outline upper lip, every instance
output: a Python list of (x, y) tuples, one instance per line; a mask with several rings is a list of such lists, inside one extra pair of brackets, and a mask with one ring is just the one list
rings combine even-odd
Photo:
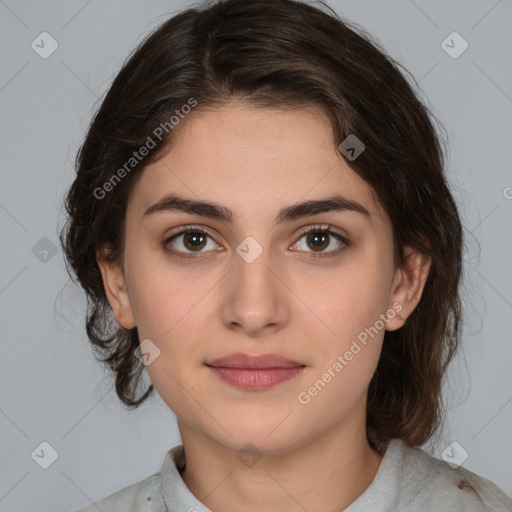
[(293, 361), (277, 354), (272, 354), (252, 355), (240, 353), (235, 353), (224, 357), (218, 358), (205, 364), (208, 366), (233, 368), (254, 369), (283, 368), (290, 368), (302, 366), (306, 366), (294, 361)]

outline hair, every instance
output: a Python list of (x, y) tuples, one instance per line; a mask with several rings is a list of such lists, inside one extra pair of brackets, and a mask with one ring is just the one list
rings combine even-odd
[[(367, 436), (371, 445), (381, 453), (391, 438), (398, 438), (415, 447), (429, 440), (440, 428), (444, 411), (442, 389), (446, 370), (460, 343), (462, 318), (459, 291), (462, 261), (462, 227), (455, 201), (450, 192), (444, 172), (443, 146), (432, 121), (436, 117), (414, 93), (400, 68), (406, 72), (363, 28), (339, 17), (326, 3), (317, 1), (318, 7), (294, 0), (219, 0), (185, 9), (163, 23), (140, 43), (123, 65), (92, 119), (87, 135), (76, 156), (76, 176), (64, 200), (68, 219), (59, 235), (70, 276), (76, 277), (87, 296), (86, 331), (96, 356), (112, 373), (118, 398), (130, 408), (137, 408), (154, 390), (152, 383), (140, 396), (136, 394), (145, 365), (133, 354), (139, 345), (138, 328), (124, 329), (114, 321), (96, 258), (96, 250), (105, 248), (105, 257), (124, 271), (123, 260), (126, 207), (145, 166), (163, 156), (186, 119), (169, 130), (169, 118), (194, 99), (198, 105), (190, 115), (237, 100), (264, 108), (314, 108), (326, 115), (332, 127), (333, 139), (338, 146), (348, 135), (356, 135), (365, 145), (365, 151), (348, 164), (368, 185), (392, 221), (395, 265), (404, 264), (404, 246), (409, 246), (432, 259), (430, 269), (420, 302), (400, 329), (385, 332), (380, 359), (369, 387), (367, 401)], [(133, 154), (151, 140), (154, 148), (134, 163)]]

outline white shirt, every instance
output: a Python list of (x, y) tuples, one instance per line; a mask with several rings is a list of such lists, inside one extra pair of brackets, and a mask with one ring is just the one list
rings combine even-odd
[[(342, 512), (468, 512), (512, 512), (512, 500), (492, 482), (461, 467), (454, 469), (445, 462), (431, 456), (419, 448), (410, 448), (402, 440), (394, 439), (389, 443), (375, 478), (367, 489), (349, 506)], [(185, 466), (184, 445), (177, 445), (166, 454), (161, 471), (137, 483), (133, 484), (75, 512), (169, 512), (211, 512), (211, 510), (201, 503), (189, 490), (182, 479), (178, 469)]]

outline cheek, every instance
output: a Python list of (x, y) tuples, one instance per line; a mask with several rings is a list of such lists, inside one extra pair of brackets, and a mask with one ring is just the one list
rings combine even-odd
[(131, 299), (140, 340), (149, 339), (156, 347), (154, 352), (159, 354), (152, 363), (146, 367), (149, 376), (157, 391), (166, 403), (174, 410), (178, 410), (184, 399), (183, 385), (188, 392), (194, 394), (199, 383), (190, 377), (202, 363), (206, 353), (205, 347), (209, 341), (207, 334), (211, 331), (212, 319), (217, 300), (215, 284), (220, 279), (210, 275), (195, 275), (191, 272), (187, 275), (175, 271), (171, 274), (168, 266), (148, 265), (136, 269), (131, 284)]
[(316, 361), (297, 398), (300, 407), (306, 407), (308, 417), (317, 418), (320, 423), (324, 421), (337, 423), (360, 403), (366, 392), (378, 364), (385, 330), (385, 323), (379, 319), (382, 309), (358, 296), (356, 303), (346, 303), (347, 309), (342, 313), (334, 311), (330, 322), (335, 335), (316, 336)]
[(159, 339), (163, 344), (173, 332), (186, 330), (183, 325), (187, 324), (188, 318), (195, 315), (196, 306), (201, 302), (208, 299), (208, 295), (214, 288), (217, 277), (206, 272), (199, 272), (191, 266), (178, 265), (167, 258), (162, 250), (141, 250), (136, 259), (130, 267), (130, 299), (140, 336)]
[(304, 272), (295, 284), (296, 293), (308, 307), (306, 311), (307, 316), (311, 313), (311, 322), (318, 326), (320, 338), (339, 339), (342, 346), (348, 338), (353, 338), (366, 328), (373, 326), (382, 314), (386, 312), (389, 302), (389, 278), (387, 269), (382, 267), (376, 258), (358, 257), (344, 263), (337, 268), (333, 267), (332, 271), (328, 273), (323, 271), (313, 275)]
[[(386, 266), (385, 258), (376, 251), (365, 251), (353, 255), (335, 270), (328, 274), (324, 273), (323, 279), (311, 280), (311, 276), (304, 276), (300, 286), (303, 293), (304, 302), (311, 305), (315, 314), (304, 316), (304, 331), (309, 331), (309, 336), (315, 338), (315, 363), (306, 387), (301, 390), (305, 393), (304, 399), (328, 407), (329, 403), (340, 403), (340, 407), (350, 407), (365, 392), (377, 366), (382, 346), (386, 323), (382, 320), (381, 315), (387, 315), (389, 300), (389, 270)], [(316, 286), (312, 287), (310, 282), (316, 282)]]

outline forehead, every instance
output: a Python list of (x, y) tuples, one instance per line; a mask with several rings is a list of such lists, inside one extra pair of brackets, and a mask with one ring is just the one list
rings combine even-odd
[(171, 192), (191, 199), (198, 198), (225, 205), (242, 217), (250, 218), (255, 215), (273, 214), (283, 206), (327, 196), (340, 195), (363, 205), (374, 216), (382, 216), (383, 213), (371, 194), (371, 187), (352, 170), (335, 145), (330, 122), (318, 112), (310, 109), (284, 110), (262, 108), (234, 102), (217, 109), (199, 110), (182, 120), (168, 153), (159, 160), (147, 166), (135, 189), (129, 207), (140, 219), (146, 209)]

